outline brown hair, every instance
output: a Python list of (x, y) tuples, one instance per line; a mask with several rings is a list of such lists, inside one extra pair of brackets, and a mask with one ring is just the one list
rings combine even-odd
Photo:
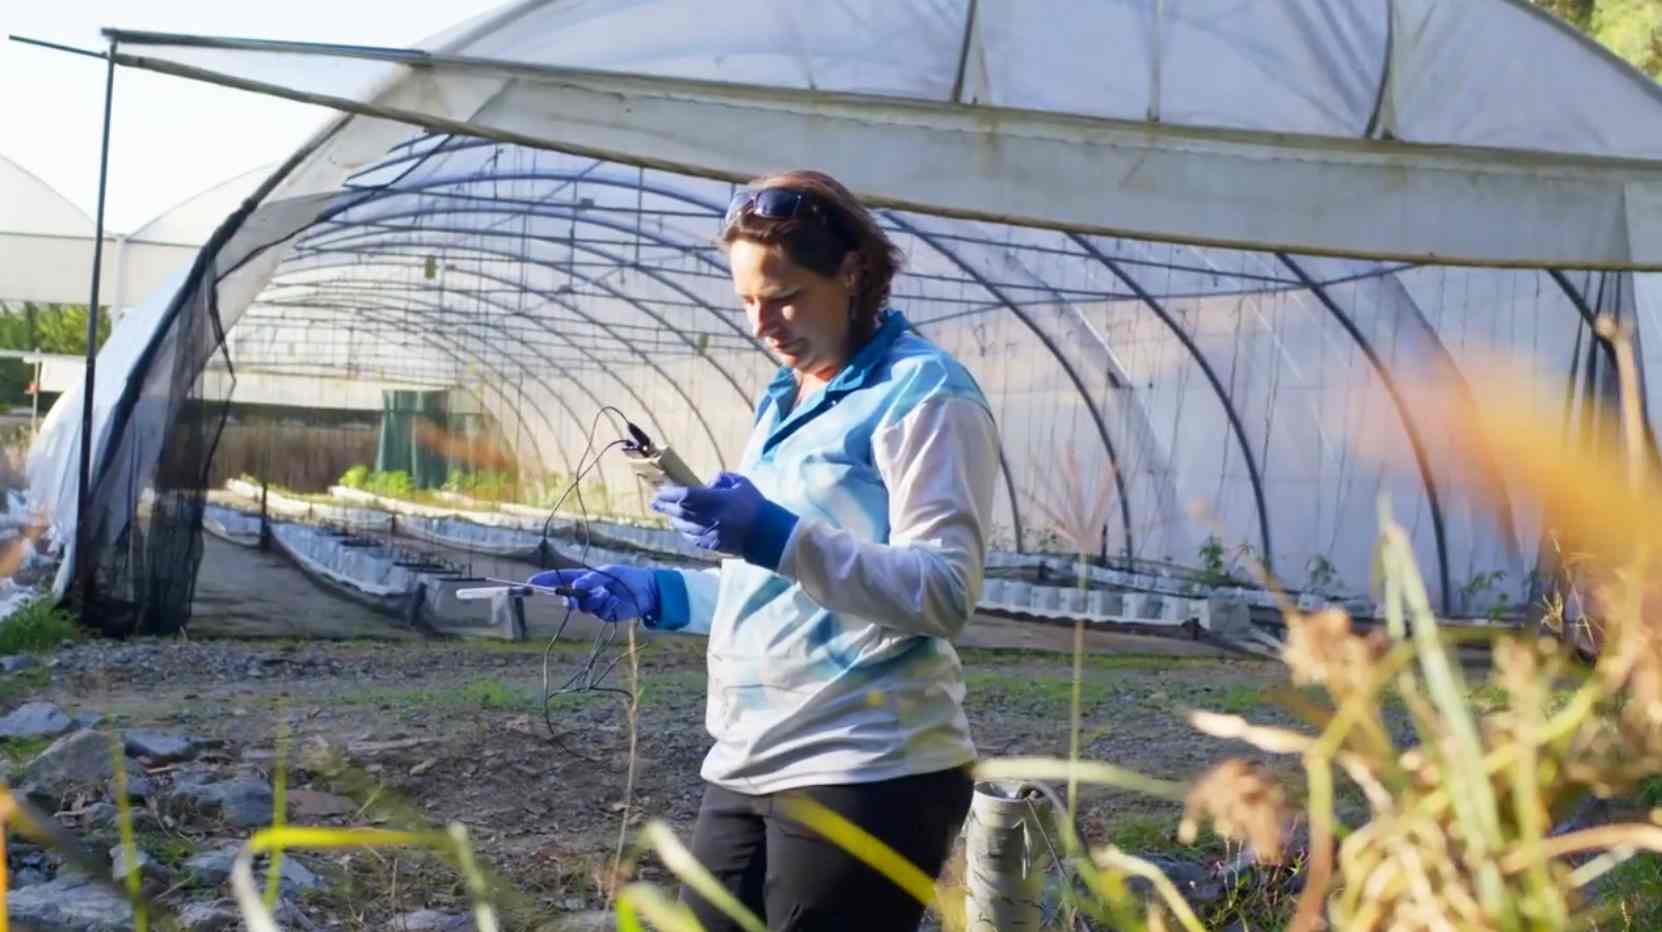
[(875, 331), (878, 316), (890, 297), (891, 284), (901, 265), (902, 255), (869, 211), (844, 185), (825, 173), (809, 170), (797, 170), (755, 180), (749, 189), (781, 188), (810, 193), (828, 213), (822, 219), (809, 212), (784, 220), (766, 218), (745, 210), (723, 231), (719, 240), (724, 246), (742, 238), (766, 246), (778, 245), (795, 263), (825, 277), (836, 278), (849, 252), (858, 255), (858, 276), (854, 304), (856, 336), (862, 341)]

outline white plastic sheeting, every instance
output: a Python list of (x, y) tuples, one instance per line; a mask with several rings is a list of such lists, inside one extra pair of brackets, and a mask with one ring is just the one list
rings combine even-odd
[[(0, 300), (73, 300), (85, 302), (90, 284), (91, 258), (90, 245), (95, 227), (91, 218), (45, 183), (6, 158), (0, 157), (0, 257)], [(62, 298), (53, 286), (40, 282), (42, 274), (61, 275), (57, 270), (75, 268), (80, 285), (77, 298)]]
[[(1084, 566), (1088, 587), (1078, 585), (1076, 563), (1060, 558), (995, 551), (989, 554), (987, 579), (977, 606), (982, 609), (1051, 619), (1173, 627), (1193, 622), (1214, 630), (1226, 605), (1274, 607), (1270, 594), (1254, 589), (1209, 587), (1200, 595), (1193, 583), (1168, 576), (1126, 572), (1095, 566)], [(501, 556), (539, 554), (540, 534), (515, 527), (534, 518), (483, 511), (431, 515), (436, 508), (339, 487), (333, 493), (388, 509), (380, 521), (362, 522), (425, 542), (462, 551)], [(583, 553), (588, 564), (665, 562), (690, 566), (710, 562), (712, 555), (692, 549), (672, 531), (605, 520), (589, 520), (585, 532), (564, 524), (557, 529), (564, 536), (590, 541)], [(297, 552), (333, 573), (336, 582), (359, 580), (363, 590), (385, 597), (383, 580), (393, 577), (394, 554), (383, 548), (343, 548), (338, 534), (324, 533), (303, 537)], [(204, 521), (217, 535), (245, 542), (258, 537), (258, 516), (212, 505)], [(266, 499), (270, 513), (304, 521), (340, 522), (316, 504), (274, 493)], [(248, 503), (259, 490), (234, 479), (230, 490)], [(1372, 606), (1362, 602), (1349, 607), (1358, 617), (1372, 614)], [(422, 574), (407, 573), (396, 580), (412, 587)], [(569, 555), (576, 552), (570, 539), (559, 546)], [(1048, 575), (1052, 583), (1031, 581), (1034, 574)], [(284, 547), (296, 547), (295, 540), (284, 537)]]
[(412, 516), (399, 516), (397, 523), (399, 533), (429, 543), (473, 553), (535, 561), (541, 555), (543, 538), (539, 534), (506, 527), (494, 527), (455, 517)]
[[(74, 557), (85, 388), (78, 386), (60, 396), (42, 422), (28, 458), (29, 507), (45, 518), (48, 540), (63, 548), (64, 559), (52, 590), (59, 596), (66, 590)], [(153, 337), (166, 310), (185, 278), (183, 270), (116, 322), (98, 356), (92, 414), (94, 463), (108, 444), (111, 414), (141, 355)], [(154, 463), (169, 426), (164, 420), (164, 413), (153, 405), (140, 404), (134, 408), (127, 428), (137, 440), (135, 462)], [(112, 525), (131, 520), (136, 500), (109, 504), (123, 513), (109, 515)]]
[(204, 507), (203, 524), (204, 531), (216, 537), (244, 547), (259, 546), (264, 522), (258, 515), (219, 505), (208, 505)]
[[(266, 490), (265, 499), (268, 512), (279, 516), (315, 522), (367, 533), (386, 533), (392, 528), (392, 516), (378, 509), (345, 506), (315, 501)], [(262, 499), (262, 489), (257, 485), (238, 478), (226, 483), (226, 490), (250, 502), (257, 503)]]
[(366, 503), (397, 516), (399, 531), (435, 543), (475, 552), (500, 555), (535, 552), (546, 524), (549, 535), (569, 541), (586, 541), (614, 548), (631, 548), (690, 563), (709, 563), (715, 559), (708, 553), (693, 547), (678, 534), (664, 528), (633, 523), (619, 517), (596, 519), (569, 512), (556, 512), (551, 522), (548, 510), (508, 503), (500, 506), (452, 495), (457, 502), (457, 508), (411, 502), (335, 485), (330, 491), (337, 498)]
[[(1015, 0), (822, 4), (656, 2), (606, 5), (538, 0), (514, 4), (429, 43), (426, 54), (271, 43), (210, 42), (125, 32), (111, 34), (144, 52), (126, 63), (457, 132), (718, 178), (740, 181), (786, 164), (826, 167), (876, 203), (928, 212), (1098, 233), (1323, 253), (1488, 264), (1662, 265), (1662, 243), (1634, 242), (1608, 219), (1620, 215), (1629, 190), (1662, 190), (1662, 94), (1647, 78), (1516, 0), (1160, 4), (1053, 0), (1035, 7)], [(315, 191), (326, 176), (306, 171), (278, 195)], [(328, 150), (361, 143), (348, 131), (317, 156), (342, 165)]]
[(398, 597), (413, 592), (421, 574), (396, 565), (398, 557), (392, 550), (379, 546), (345, 546), (340, 535), (321, 528), (290, 522), (280, 522), (271, 526), (274, 539), (310, 573), (323, 577), (343, 586), (349, 586), (378, 598)]

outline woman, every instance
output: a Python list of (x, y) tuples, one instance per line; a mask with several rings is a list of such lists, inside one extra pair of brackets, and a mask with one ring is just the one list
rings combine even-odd
[[(868, 211), (839, 182), (819, 172), (797, 171), (759, 181), (733, 199), (721, 237), (752, 331), (785, 363), (761, 400), (739, 473), (723, 473), (706, 488), (662, 488), (651, 505), (696, 545), (728, 555), (717, 572), (656, 570), (616, 565), (538, 574), (533, 583), (574, 587), (577, 607), (610, 621), (641, 617), (649, 628), (709, 634), (707, 727), (716, 741), (701, 770), (707, 784), (691, 847), (698, 859), (772, 930), (916, 930), (924, 907), (888, 880), (781, 812), (780, 794), (804, 794), (855, 822), (932, 876), (940, 870), (969, 806), (974, 749), (963, 709), (964, 677), (951, 641), (969, 620), (981, 587), (985, 540), (998, 464), (996, 431), (986, 399), (963, 367), (885, 307), (900, 255)], [(683, 893), (707, 930), (738, 928), (698, 896)]]

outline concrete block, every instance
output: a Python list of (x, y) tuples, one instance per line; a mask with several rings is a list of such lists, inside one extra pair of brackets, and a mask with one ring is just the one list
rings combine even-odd
[(1206, 600), (1206, 609), (1201, 618), (1202, 626), (1217, 636), (1233, 639), (1248, 637), (1252, 629), (1250, 618), (1250, 607), (1245, 601), (1214, 597)]

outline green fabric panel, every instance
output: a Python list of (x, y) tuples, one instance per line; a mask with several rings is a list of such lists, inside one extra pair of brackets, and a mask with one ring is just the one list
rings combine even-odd
[(428, 489), (442, 487), (447, 477), (451, 463), (444, 451), (422, 441), (422, 434), (432, 432), (448, 432), (454, 436), (443, 392), (389, 390), (383, 392), (383, 413), (377, 447), (375, 470), (379, 472), (401, 471), (409, 475), (414, 487)]

